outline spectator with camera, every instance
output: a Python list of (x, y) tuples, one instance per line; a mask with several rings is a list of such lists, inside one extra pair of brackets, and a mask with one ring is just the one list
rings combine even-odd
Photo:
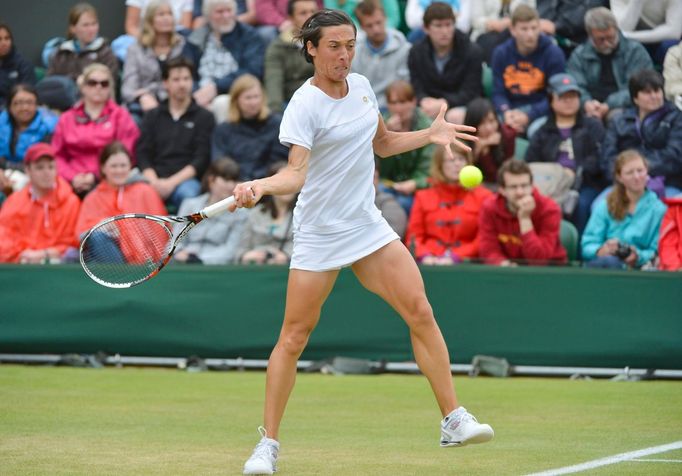
[(655, 193), (647, 189), (648, 175), (648, 162), (637, 150), (626, 150), (618, 155), (614, 167), (614, 186), (606, 200), (597, 204), (589, 220), (581, 241), (583, 258), (587, 267), (620, 269), (627, 268), (640, 268), (654, 258), (657, 251), (660, 226), (666, 207), (658, 198)]

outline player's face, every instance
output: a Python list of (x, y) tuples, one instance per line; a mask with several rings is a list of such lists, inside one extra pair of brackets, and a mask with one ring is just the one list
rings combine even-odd
[(532, 185), (531, 176), (527, 174), (513, 174), (506, 172), (508, 173), (504, 173), (504, 186), (499, 188), (500, 193), (506, 198), (508, 203), (515, 209), (519, 200), (531, 194), (532, 192)]
[(162, 5), (156, 10), (152, 21), (154, 30), (158, 33), (170, 33), (174, 31), (174, 19), (172, 11), (169, 5)]
[(312, 0), (304, 0), (302, 1), (297, 1), (293, 6), (293, 10), (291, 18), (292, 22), (297, 30), (300, 30), (307, 19), (315, 13), (318, 9), (316, 1)]
[(309, 53), (314, 59), (315, 72), (334, 82), (344, 81), (350, 71), (351, 65), (355, 52), (355, 32), (352, 26), (348, 25), (337, 25), (339, 26), (322, 27), (322, 34), (317, 47), (308, 41), (307, 47)]
[(37, 100), (36, 96), (26, 91), (19, 91), (13, 98), (9, 106), (9, 110), (12, 117), (14, 118), (15, 122), (23, 126), (29, 124), (35, 116), (37, 109)]
[(48, 158), (42, 158), (27, 165), (26, 170), (32, 185), (38, 192), (46, 192), (54, 188), (57, 174), (56, 164), (55, 160)]
[(444, 20), (434, 20), (430, 22), (428, 27), (424, 29), (434, 47), (437, 48), (446, 48), (451, 46), (453, 41), (455, 29), (455, 22), (450, 19)]
[(538, 20), (533, 20), (525, 22), (518, 22), (510, 28), (511, 35), (513, 36), (519, 49), (525, 52), (532, 52), (537, 48), (540, 31), (540, 24)]
[(258, 86), (254, 86), (254, 87), (244, 91), (240, 94), (237, 100), (237, 104), (240, 114), (243, 119), (252, 119), (257, 117), (261, 111), (263, 106), (263, 94), (262, 89)]
[(129, 157), (124, 153), (120, 152), (111, 155), (104, 164), (101, 171), (103, 176), (109, 184), (115, 187), (119, 187), (124, 185), (128, 179), (131, 168), (131, 162)]
[(553, 94), (552, 102), (551, 106), (555, 113), (560, 116), (575, 116), (578, 112), (580, 108), (580, 94), (576, 91), (569, 91), (561, 95)]
[(632, 193), (639, 194), (643, 193), (649, 180), (648, 171), (645, 164), (641, 158), (637, 158), (629, 161), (624, 164), (620, 172), (616, 177), (618, 181), (624, 185), (626, 189)]
[(467, 165), (467, 160), (462, 154), (455, 152), (452, 159), (444, 157), (442, 165), (442, 172), (447, 181), (451, 183), (459, 183), (459, 174), (463, 167)]
[(75, 25), (71, 26), (71, 32), (80, 43), (86, 45), (92, 42), (97, 38), (99, 31), (99, 26), (97, 18), (91, 12), (85, 12), (79, 18)]
[(364, 30), (370, 43), (376, 45), (380, 45), (384, 43), (386, 39), (386, 17), (382, 10), (377, 9), (370, 15), (358, 15), (358, 20), (362, 29)]
[(6, 56), (10, 51), (12, 46), (12, 42), (11, 37), (8, 30), (4, 29), (5, 28), (0, 28), (0, 57)]

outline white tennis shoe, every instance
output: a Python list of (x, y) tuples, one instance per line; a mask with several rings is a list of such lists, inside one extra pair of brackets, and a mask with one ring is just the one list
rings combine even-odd
[(470, 444), (483, 443), (491, 440), (495, 433), (489, 424), (479, 424), (475, 417), (466, 411), (465, 407), (459, 407), (444, 418), (441, 423), (441, 436), (440, 447), (449, 447), (464, 446)]
[(245, 463), (243, 475), (270, 475), (276, 472), (276, 463), (280, 446), (278, 441), (268, 438), (265, 428), (261, 426), (257, 429), (262, 438), (255, 448), (251, 456)]

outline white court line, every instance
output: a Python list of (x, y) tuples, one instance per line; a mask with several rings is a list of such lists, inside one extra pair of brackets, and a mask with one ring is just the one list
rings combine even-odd
[(682, 459), (634, 459), (630, 461), (641, 462), (653, 462), (672, 463), (682, 463)]
[(551, 476), (575, 473), (592, 469), (599, 467), (618, 463), (654, 454), (662, 453), (673, 450), (682, 449), (682, 440), (667, 444), (615, 455), (571, 466), (549, 470), (528, 475), (526, 476)]

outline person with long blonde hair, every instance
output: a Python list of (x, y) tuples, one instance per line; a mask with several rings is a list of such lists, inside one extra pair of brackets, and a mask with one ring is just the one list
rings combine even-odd
[(185, 44), (185, 39), (175, 31), (175, 25), (171, 3), (167, 0), (152, 0), (145, 10), (142, 29), (138, 40), (129, 47), (124, 65), (121, 92), (122, 99), (131, 110), (143, 113), (159, 105), (159, 102), (167, 98), (167, 93), (162, 85), (161, 70), (163, 65), (170, 59), (180, 56)]
[(614, 185), (606, 200), (597, 204), (589, 220), (582, 238), (582, 257), (588, 267), (607, 268), (639, 268), (656, 256), (660, 226), (666, 207), (653, 191), (647, 189), (649, 165), (645, 158), (636, 150), (630, 149), (619, 153), (614, 165)]

